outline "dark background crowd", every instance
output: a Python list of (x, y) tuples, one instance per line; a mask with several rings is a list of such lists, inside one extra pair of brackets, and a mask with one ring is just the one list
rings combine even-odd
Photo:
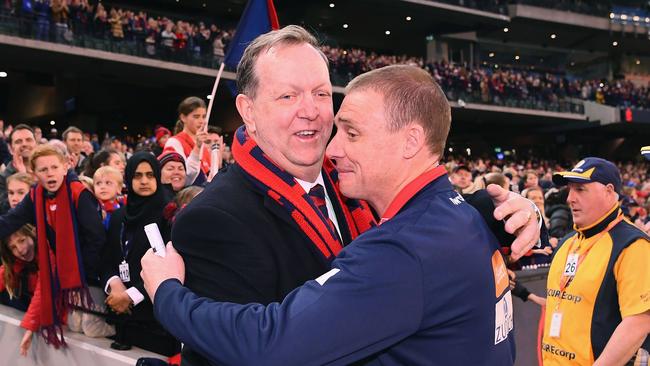
[[(234, 24), (221, 24), (208, 19), (180, 19), (172, 16), (100, 2), (95, 4), (87, 0), (4, 0), (0, 9), (0, 29), (36, 39), (69, 44), (208, 67), (216, 67), (222, 60), (234, 33)], [(571, 101), (575, 99), (594, 101), (605, 105), (645, 109), (650, 108), (650, 87), (622, 79), (610, 80), (584, 80), (561, 71), (547, 70), (535, 70), (525, 65), (483, 65), (477, 66), (445, 62), (427, 62), (421, 57), (405, 55), (392, 55), (356, 48), (322, 46), (323, 51), (332, 62), (332, 77), (335, 84), (344, 85), (355, 76), (370, 70), (391, 64), (411, 64), (427, 69), (444, 89), (450, 100), (501, 105), (522, 108), (582, 113), (582, 106)]]

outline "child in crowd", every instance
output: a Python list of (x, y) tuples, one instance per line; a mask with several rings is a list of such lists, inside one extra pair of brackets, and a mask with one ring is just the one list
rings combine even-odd
[(119, 196), (122, 190), (123, 182), (123, 175), (116, 169), (109, 166), (103, 166), (96, 170), (93, 177), (95, 197), (99, 200), (102, 208), (102, 218), (105, 229), (108, 230), (110, 219), (113, 212), (126, 204), (126, 197), (121, 197)]
[(37, 274), (36, 257), (36, 250), (35, 246), (36, 240), (34, 227), (28, 224), (23, 227), (0, 242), (0, 257), (2, 264), (0, 267), (0, 303), (10, 306), (22, 311), (26, 311), (29, 305), (36, 288), (38, 278)]
[[(0, 267), (0, 303), (25, 311), (28, 307), (36, 287), (37, 269), (35, 258), (35, 231), (33, 225), (26, 225), (0, 242), (0, 256), (2, 263)], [(35, 181), (31, 175), (26, 173), (17, 173), (7, 178), (7, 196), (10, 208), (14, 208), (27, 194)]]
[(181, 190), (172, 201), (168, 203), (165, 207), (163, 211), (163, 216), (169, 223), (173, 224), (175, 218), (182, 209), (188, 204), (199, 194), (203, 191), (203, 187), (195, 186), (190, 186)]
[(58, 347), (65, 344), (62, 332), (62, 326), (66, 321), (68, 310), (75, 306), (91, 310), (93, 302), (88, 285), (98, 285), (98, 269), (99, 255), (106, 241), (106, 236), (99, 212), (99, 206), (93, 195), (68, 171), (69, 165), (67, 159), (59, 150), (48, 144), (43, 144), (35, 149), (30, 160), (30, 165), (38, 181), (25, 198), (5, 215), (0, 216), (0, 238), (6, 238), (25, 224), (36, 225), (38, 277), (37, 285), (28, 312), (37, 316), (24, 318), (21, 326), (28, 330), (21, 344), (21, 353), (25, 354), (31, 342), (31, 332), (39, 330), (48, 343)]
[(25, 173), (17, 173), (8, 177), (6, 181), (7, 183), (7, 198), (11, 209), (18, 205), (24, 198), (29, 191), (31, 187), (35, 182), (35, 180), (31, 174)]

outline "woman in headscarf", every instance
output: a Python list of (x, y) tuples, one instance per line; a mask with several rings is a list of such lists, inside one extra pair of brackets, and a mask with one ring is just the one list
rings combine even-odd
[(117, 349), (128, 349), (132, 345), (154, 352), (169, 356), (180, 352), (180, 344), (159, 325), (154, 317), (152, 303), (147, 297), (140, 274), (141, 269), (140, 260), (150, 246), (144, 230), (145, 225), (156, 222), (166, 243), (170, 238), (170, 228), (163, 216), (163, 209), (170, 200), (166, 190), (162, 188), (160, 167), (156, 158), (150, 152), (138, 152), (128, 160), (125, 173), (128, 192), (127, 205), (114, 212), (109, 223), (107, 248), (104, 257), (107, 265), (104, 271), (105, 290), (108, 295), (106, 302), (116, 315), (116, 341), (110, 346)]

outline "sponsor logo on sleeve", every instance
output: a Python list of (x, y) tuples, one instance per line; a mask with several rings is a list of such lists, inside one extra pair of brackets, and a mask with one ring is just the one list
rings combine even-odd
[(496, 345), (502, 342), (508, 338), (508, 336), (513, 329), (514, 322), (511, 292), (509, 291), (495, 304), (495, 339), (494, 344)]
[(495, 297), (497, 298), (501, 296), (506, 288), (509, 286), (509, 279), (506, 268), (505, 263), (501, 254), (498, 250), (495, 250), (493, 254), (491, 259), (495, 285)]

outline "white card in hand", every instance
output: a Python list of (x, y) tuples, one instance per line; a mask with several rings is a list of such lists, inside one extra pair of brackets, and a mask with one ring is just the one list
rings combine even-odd
[(152, 223), (144, 226), (144, 230), (146, 234), (150, 244), (155, 254), (161, 257), (165, 257), (166, 255), (165, 244), (161, 236), (160, 232), (156, 223)]

